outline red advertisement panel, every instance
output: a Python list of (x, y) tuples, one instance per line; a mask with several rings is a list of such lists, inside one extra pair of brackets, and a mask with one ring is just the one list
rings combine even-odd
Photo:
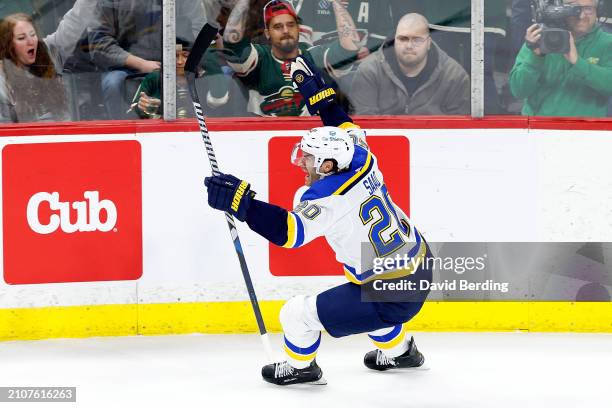
[[(286, 249), (270, 244), (269, 254), (270, 272), (276, 276), (306, 276), (343, 275), (342, 267), (336, 260), (333, 252), (323, 237), (319, 238), (304, 246), (294, 249)], [(403, 136), (382, 136), (376, 137), (368, 136), (368, 143), (372, 152), (378, 157), (378, 164), (384, 176), (385, 183), (393, 200), (397, 204), (409, 215), (410, 180), (409, 159), (409, 140)], [(269, 159), (269, 196), (270, 202), (288, 209), (293, 208), (293, 199), (297, 189), (304, 185), (304, 173), (297, 167), (290, 163), (290, 154), (295, 143), (299, 142), (300, 137), (275, 137), (270, 140), (268, 147)]]
[(2, 151), (3, 261), (4, 280), (9, 284), (26, 284), (123, 280), (136, 280), (142, 275), (142, 216), (141, 147), (138, 141), (19, 144), (7, 145)]

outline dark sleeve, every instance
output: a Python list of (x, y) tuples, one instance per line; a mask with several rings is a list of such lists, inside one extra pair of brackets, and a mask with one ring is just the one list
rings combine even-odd
[(236, 64), (244, 64), (251, 55), (252, 48), (251, 45), (252, 45), (248, 38), (245, 37), (237, 43), (233, 43), (226, 41), (223, 42), (223, 47), (225, 51), (225, 55), (226, 59), (229, 63)]
[(149, 97), (160, 98), (161, 96), (161, 75), (160, 71), (155, 71), (146, 75), (142, 82), (142, 87), (141, 91), (148, 95)]
[[(146, 76), (141, 83), (134, 96), (132, 103), (138, 103), (140, 97), (140, 93), (143, 92), (150, 97), (161, 99), (161, 80), (160, 71), (155, 71), (146, 75)], [(134, 109), (140, 118), (144, 119), (148, 119), (150, 117), (143, 112), (142, 112), (137, 105)]]
[(331, 104), (320, 109), (319, 114), (324, 126), (329, 126), (340, 127), (347, 123), (353, 123), (353, 121), (343, 109), (336, 103)]
[(279, 246), (284, 246), (288, 240), (288, 211), (278, 206), (266, 202), (253, 199), (247, 213), (246, 222), (252, 230), (271, 242)]

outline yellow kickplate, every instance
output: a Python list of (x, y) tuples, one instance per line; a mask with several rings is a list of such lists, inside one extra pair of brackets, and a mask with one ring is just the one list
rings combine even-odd
[[(179, 334), (190, 333), (257, 333), (257, 326), (249, 301), (239, 302), (221, 302), (107, 305), (7, 309), (0, 309), (0, 340), (59, 338), (103, 336)], [(612, 302), (427, 302), (421, 311), (408, 325), (408, 330), (425, 331), (514, 331), (519, 330), (543, 332), (612, 332)], [(261, 301), (260, 306), (269, 332), (279, 332), (281, 328), (278, 317), (283, 301)]]

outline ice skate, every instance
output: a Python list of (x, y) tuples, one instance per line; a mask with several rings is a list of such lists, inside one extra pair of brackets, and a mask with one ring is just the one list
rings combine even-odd
[(287, 361), (267, 365), (262, 368), (262, 376), (265, 381), (279, 385), (285, 385), (306, 383), (310, 384), (323, 385), (327, 384), (326, 380), (322, 377), (322, 371), (314, 359), (309, 366), (303, 369), (299, 369), (292, 367)]
[(412, 336), (408, 346), (408, 350), (400, 356), (393, 358), (388, 358), (382, 351), (378, 349), (368, 352), (364, 357), (364, 364), (369, 368), (374, 370), (383, 371), (390, 369), (405, 368), (423, 368), (424, 358), (417, 348)]

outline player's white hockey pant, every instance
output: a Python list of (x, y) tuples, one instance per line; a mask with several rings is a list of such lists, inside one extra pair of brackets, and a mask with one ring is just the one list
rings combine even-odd
[[(321, 340), (321, 332), (324, 328), (317, 314), (316, 296), (302, 296), (291, 298), (282, 308), (280, 314), (280, 320), (284, 333), (284, 348), (287, 355), (287, 360), (294, 368), (306, 368), (315, 357)], [(395, 357), (404, 353), (407, 349), (406, 334), (402, 324), (377, 330), (367, 333), (375, 346), (380, 349), (389, 357)]]

